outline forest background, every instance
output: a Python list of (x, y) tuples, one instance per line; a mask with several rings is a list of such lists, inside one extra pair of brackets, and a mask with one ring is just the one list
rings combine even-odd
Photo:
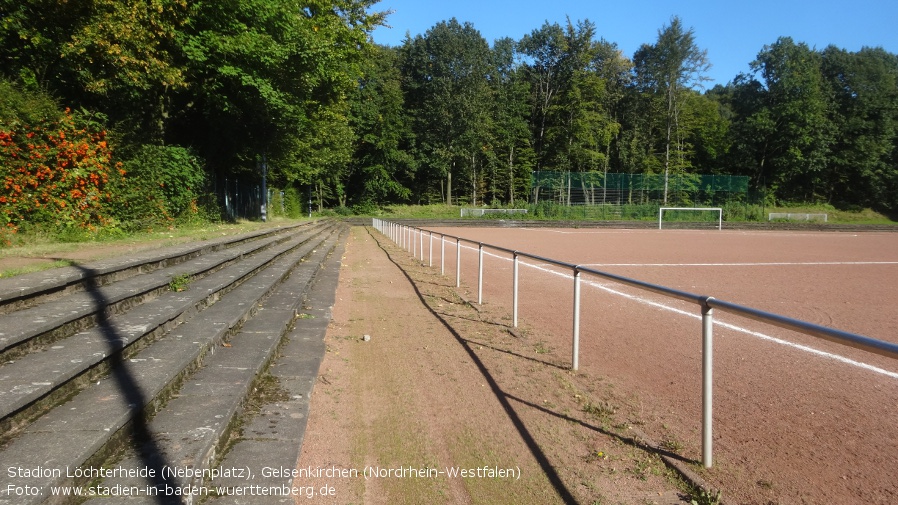
[(706, 89), (707, 51), (697, 46), (694, 31), (675, 16), (632, 55), (624, 55), (613, 41), (605, 40), (588, 19), (542, 24), (520, 39), (485, 40), (473, 25), (450, 18), (392, 48), (372, 43), (371, 31), (389, 21), (389, 13), (377, 11), (375, 0), (218, 0), (210, 3), (181, 0), (0, 0), (0, 224), (3, 236), (37, 228), (112, 235), (184, 220), (232, 217), (242, 193), (270, 194), (270, 213), (305, 214), (306, 207), (370, 214), (387, 205), (436, 203), (502, 207), (520, 206), (530, 201), (533, 172), (652, 174), (664, 178), (687, 174), (748, 175), (752, 198), (763, 204), (823, 204), (842, 209), (870, 209), (894, 215), (898, 210), (898, 57), (877, 46), (850, 52), (831, 45), (821, 50), (783, 36), (760, 49), (748, 72), (733, 76), (732, 82)]

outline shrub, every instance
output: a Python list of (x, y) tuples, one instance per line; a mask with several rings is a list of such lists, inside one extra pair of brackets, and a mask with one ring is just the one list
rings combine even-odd
[(188, 218), (199, 213), (198, 200), (204, 192), (206, 184), (206, 175), (199, 158), (186, 148), (175, 146), (144, 145), (138, 150), (134, 157), (124, 162), (123, 167), (132, 187), (139, 188), (147, 196), (147, 200), (155, 207), (160, 198), (167, 215), (159, 217)]
[(22, 226), (48, 226), (58, 229), (70, 229), (92, 231), (109, 223), (110, 217), (105, 206), (113, 199), (107, 187), (113, 166), (111, 149), (106, 140), (107, 133), (93, 117), (84, 112), (73, 113), (67, 108), (59, 119), (46, 119), (33, 126), (15, 122), (0, 128), (0, 224), (9, 232), (15, 232)]

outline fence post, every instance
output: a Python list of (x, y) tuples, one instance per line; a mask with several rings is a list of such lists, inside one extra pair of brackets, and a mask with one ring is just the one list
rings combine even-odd
[(420, 235), (418, 228), (410, 227), (410, 232), (411, 246), (410, 250), (414, 259), (417, 259), (417, 246), (418, 240), (416, 240), (418, 235)]
[(478, 305), (482, 305), (483, 278), (483, 243), (479, 243), (478, 273)]
[(518, 252), (514, 250), (513, 255), (513, 327), (517, 328), (518, 324), (518, 277), (519, 261)]
[(441, 275), (445, 275), (445, 236), (441, 234), (440, 236), (441, 250), (440, 254), (441, 264)]
[(702, 402), (702, 461), (705, 468), (711, 468), (713, 461), (713, 440), (712, 436), (713, 414), (713, 309), (709, 307), (706, 300), (702, 307), (702, 357), (703, 371)]
[(460, 258), (461, 246), (460, 248), (461, 239), (457, 237), (456, 241), (457, 251), (456, 258), (457, 256), (456, 267), (456, 287), (460, 287), (460, 268), (461, 262)]
[(423, 238), (424, 232), (423, 230), (418, 229), (419, 239), (420, 260), (423, 264), (424, 258), (424, 242)]
[(573, 323), (572, 362), (572, 370), (578, 370), (579, 362), (579, 336), (580, 314), (580, 279), (581, 273), (578, 266), (574, 268)]
[(432, 267), (433, 265), (433, 232), (429, 230), (429, 246), (428, 250), (429, 254), (429, 266)]

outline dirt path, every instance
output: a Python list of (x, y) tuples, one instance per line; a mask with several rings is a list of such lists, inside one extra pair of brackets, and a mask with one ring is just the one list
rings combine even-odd
[(567, 358), (544, 346), (542, 338), (525, 327), (510, 333), (508, 315), (496, 315), (464, 301), (454, 286), (454, 278), (440, 277), (438, 271), (424, 266), (368, 228), (353, 227), (347, 246), (332, 321), (326, 339), (327, 351), (311, 401), (311, 414), (297, 470), (304, 473), (294, 481), (294, 486), (329, 486), (329, 496), (317, 496), (318, 503), (683, 503), (684, 485), (639, 436), (639, 399), (618, 393), (609, 379), (570, 372)]

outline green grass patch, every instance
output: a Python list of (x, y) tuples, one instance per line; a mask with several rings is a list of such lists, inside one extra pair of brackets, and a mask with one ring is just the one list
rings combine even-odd
[[(514, 207), (528, 210), (526, 214), (490, 214), (480, 217), (467, 217), (462, 219), (474, 222), (479, 220), (566, 221), (657, 221), (660, 204), (655, 203), (595, 206), (578, 205), (570, 206), (544, 202), (537, 205), (522, 204)], [(853, 224), (898, 225), (898, 221), (885, 214), (869, 209), (841, 210), (829, 205), (764, 206), (739, 202), (731, 202), (721, 205), (709, 205), (705, 207), (720, 207), (724, 209), (724, 222), (766, 222), (770, 212), (813, 213), (827, 213), (829, 224)], [(361, 214), (382, 219), (460, 219), (460, 205), (391, 205), (380, 208), (377, 212)], [(704, 213), (684, 212), (680, 219), (687, 221), (717, 221), (717, 214), (708, 212)], [(665, 221), (677, 220), (676, 212), (668, 211), (665, 215)]]

